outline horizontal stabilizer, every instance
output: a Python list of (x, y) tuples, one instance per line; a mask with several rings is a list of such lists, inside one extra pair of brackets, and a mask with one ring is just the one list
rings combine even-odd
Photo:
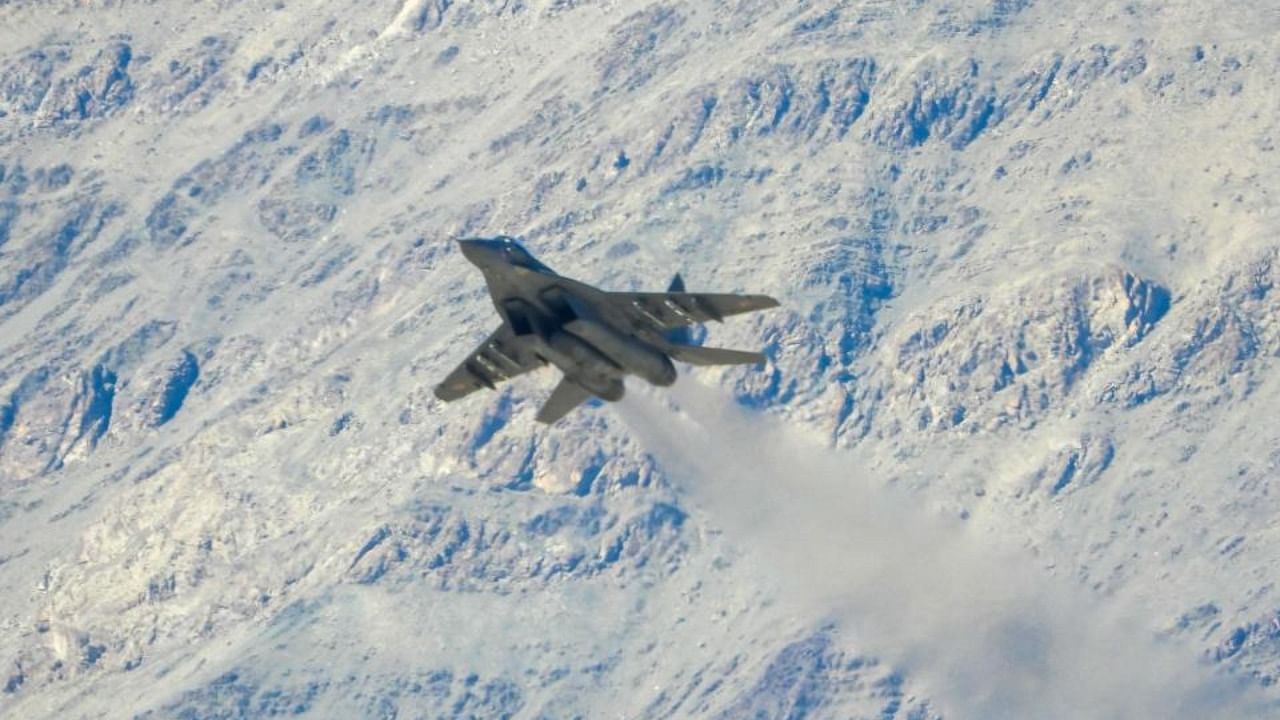
[(766, 362), (766, 357), (763, 353), (729, 349), (683, 345), (674, 345), (668, 353), (673, 359), (690, 364), (702, 366), (721, 365), (754, 364), (762, 364)]

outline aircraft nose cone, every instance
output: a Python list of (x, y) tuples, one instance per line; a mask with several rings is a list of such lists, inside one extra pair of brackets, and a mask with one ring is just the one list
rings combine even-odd
[(465, 239), (457, 239), (461, 251), (464, 256), (473, 263), (477, 261), (480, 251), (477, 241)]

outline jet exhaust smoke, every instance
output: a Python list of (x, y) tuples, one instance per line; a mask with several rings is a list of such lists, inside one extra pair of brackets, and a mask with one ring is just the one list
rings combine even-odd
[(685, 415), (664, 408), (649, 393), (633, 393), (617, 407), (625, 422), (696, 507), (706, 512), (734, 543), (786, 582), (783, 601), (812, 612), (817, 620), (832, 618), (860, 645), (903, 669), (947, 718), (1135, 719), (1273, 718), (1241, 680), (1222, 677), (1195, 662), (1193, 649), (1159, 638), (1139, 613), (1045, 573), (1025, 554), (996, 548), (957, 521), (930, 515), (904, 492), (859, 478), (855, 453), (829, 449), (796, 436), (776, 421), (746, 411), (692, 380), (681, 379), (669, 393)]

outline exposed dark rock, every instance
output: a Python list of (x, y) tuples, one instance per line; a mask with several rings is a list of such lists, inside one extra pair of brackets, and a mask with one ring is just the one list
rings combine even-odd
[(269, 182), (275, 166), (291, 152), (275, 145), (283, 135), (284, 127), (278, 124), (266, 124), (248, 132), (236, 143), (216, 158), (202, 161), (177, 180), (172, 187), (149, 211), (145, 221), (147, 236), (154, 245), (164, 248), (172, 247), (187, 238), (191, 223), (203, 212), (215, 205), (231, 190), (244, 187), (259, 187)]
[(1128, 306), (1125, 311), (1124, 320), (1128, 332), (1130, 345), (1140, 341), (1156, 323), (1160, 321), (1169, 310), (1171, 299), (1169, 290), (1151, 281), (1139, 278), (1130, 273), (1124, 272), (1121, 281), (1128, 300)]
[[(59, 220), (52, 230), (41, 234), (26, 246), (23, 261), (25, 265), (7, 278), (0, 276), (0, 307), (8, 304), (20, 306), (48, 289), (76, 256), (100, 236), (105, 226), (122, 212), (121, 207), (110, 203), (101, 206), (91, 197), (77, 203)], [(18, 307), (11, 307), (10, 311), (16, 311)]]
[(452, 45), (440, 52), (436, 59), (435, 63), (438, 65), (446, 65), (450, 63), (459, 55), (460, 51), (459, 47), (456, 45)]
[(961, 149), (973, 141), (987, 129), (998, 123), (1001, 117), (993, 89), (981, 80), (977, 61), (968, 60), (956, 66), (939, 65), (928, 66), (913, 77), (905, 98), (882, 118), (871, 132), (871, 137), (877, 142), (897, 148), (920, 146), (931, 139), (948, 139), (953, 147)]
[(199, 378), (199, 364), (197, 358), (190, 351), (184, 350), (180, 359), (174, 365), (170, 371), (163, 388), (157, 412), (153, 424), (157, 426), (163, 425), (175, 417), (186, 399), (192, 387)]
[(6, 200), (0, 200), (0, 249), (9, 241), (10, 237), (11, 229), (19, 213), (19, 206), (14, 202)]
[(304, 139), (319, 134), (328, 130), (334, 123), (321, 115), (313, 115), (301, 124), (298, 131), (298, 139)]
[(0, 109), (14, 114), (33, 114), (39, 109), (51, 87), (55, 72), (71, 58), (70, 48), (61, 46), (51, 46), (26, 52), (6, 66), (0, 68)]
[(98, 364), (120, 373), (129, 373), (139, 366), (144, 358), (170, 341), (176, 333), (177, 322), (162, 320), (151, 320), (141, 325), (122, 341), (110, 349), (98, 360)]
[(726, 175), (722, 167), (711, 165), (703, 165), (698, 167), (687, 169), (681, 177), (667, 186), (663, 193), (673, 193), (704, 188), (718, 184)]
[(611, 29), (611, 39), (606, 49), (599, 54), (597, 62), (600, 76), (598, 93), (607, 92), (623, 92), (637, 89), (654, 77), (661, 65), (660, 47), (684, 24), (684, 18), (670, 7), (658, 6), (628, 16)]
[(47, 365), (26, 374), (4, 404), (0, 406), (0, 450), (3, 450), (7, 434), (14, 424), (23, 405), (33, 399), (45, 386), (52, 375), (52, 370)]
[(352, 424), (355, 418), (354, 414), (348, 410), (335, 419), (329, 430), (329, 436), (334, 437), (346, 431)]
[(90, 448), (95, 447), (100, 439), (108, 431), (111, 420), (116, 389), (117, 374), (100, 364), (95, 366), (83, 379), (80, 396), (83, 407), (78, 430), (78, 438), (86, 439)]
[(453, 4), (453, 0), (425, 0), (421, 5), (419, 11), (408, 19), (409, 28), (415, 32), (420, 32), (437, 29), (444, 23), (446, 13)]
[(122, 108), (132, 100), (134, 95), (134, 84), (128, 70), (134, 52), (126, 41), (115, 41), (99, 51), (91, 63), (84, 66), (72, 76), (62, 78), (45, 96), (39, 108), (36, 119), (37, 125), (48, 126), (102, 118)]
[(182, 52), (159, 68), (147, 79), (142, 93), (151, 107), (160, 112), (187, 111), (195, 110), (207, 104), (218, 90), (222, 80), (220, 72), (235, 47), (223, 37), (212, 35), (204, 38), (195, 46)]
[[(1086, 486), (1096, 482), (1111, 464), (1115, 456), (1115, 446), (1109, 437), (1087, 437), (1082, 439), (1079, 447), (1072, 448), (1059, 455), (1057, 463), (1057, 474), (1049, 491), (1049, 495), (1057, 495), (1065, 490), (1069, 485)], [(1055, 465), (1051, 464), (1046, 470), (1050, 472), (1054, 471)]]
[(37, 170), (34, 180), (41, 192), (51, 192), (66, 187), (72, 179), (74, 172), (70, 165), (63, 163), (48, 168)]

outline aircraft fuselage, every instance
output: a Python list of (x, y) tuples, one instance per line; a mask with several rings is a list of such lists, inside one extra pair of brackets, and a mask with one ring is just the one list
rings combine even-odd
[(493, 303), (505, 322), (513, 329), (516, 339), (544, 362), (556, 366), (567, 377), (604, 400), (615, 401), (624, 396), (623, 376), (635, 375), (656, 386), (670, 386), (677, 377), (676, 368), (664, 350), (665, 343), (658, 331), (636, 333), (629, 329), (625, 318), (611, 319), (600, 290), (559, 275), (539, 263), (530, 267), (508, 257), (502, 247), (464, 246), (467, 257), (482, 270)]
[(462, 239), (457, 242), (466, 258), (482, 271), (493, 303), (503, 323), (435, 388), (436, 397), (448, 403), (549, 364), (561, 370), (564, 376), (535, 418), (542, 423), (554, 423), (591, 396), (614, 402), (624, 396), (623, 377), (634, 374), (657, 386), (671, 385), (677, 377), (673, 359), (696, 365), (758, 365), (766, 361), (765, 353), (693, 345), (687, 333), (691, 325), (778, 306), (776, 299), (763, 295), (685, 292), (678, 274), (666, 292), (608, 292), (554, 273), (510, 237)]

